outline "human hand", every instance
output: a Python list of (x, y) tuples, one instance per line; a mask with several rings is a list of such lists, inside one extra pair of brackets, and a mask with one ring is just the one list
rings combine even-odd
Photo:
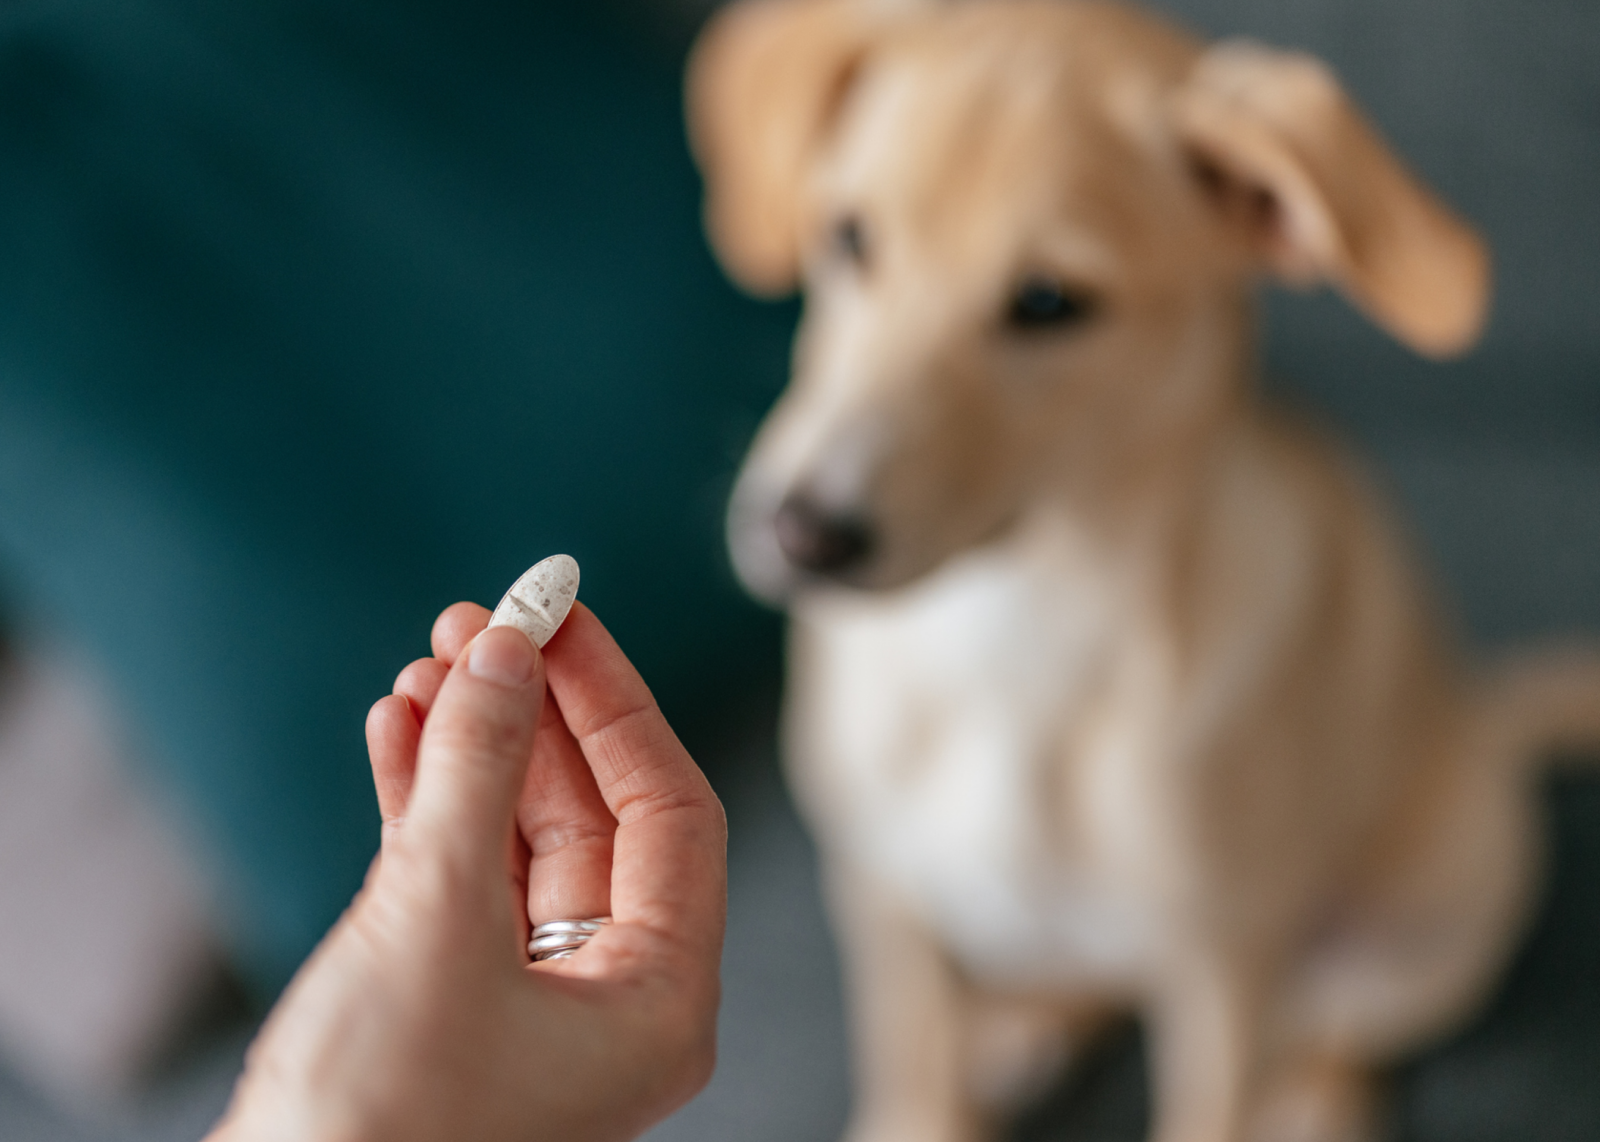
[[(708, 1079), (713, 1064), (719, 959), (725, 915), (725, 824), (720, 803), (661, 715), (642, 680), (594, 615), (578, 603), (543, 654), (513, 628), (484, 629), (490, 612), (466, 602), (445, 610), (433, 628), (434, 657), (411, 663), (368, 715), (368, 740), (384, 831), (380, 855), (352, 906), (297, 975), (253, 1045), (231, 1106), (210, 1142), (429, 1142), (571, 1137), (586, 1142), (631, 1138), (689, 1098)], [(610, 914), (615, 919), (569, 959), (529, 964), (525, 949), (532, 924)]]

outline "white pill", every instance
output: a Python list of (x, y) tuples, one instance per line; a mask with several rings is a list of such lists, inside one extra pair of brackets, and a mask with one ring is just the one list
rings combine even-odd
[(520, 629), (541, 648), (552, 638), (568, 614), (577, 594), (579, 583), (579, 565), (568, 555), (560, 554), (543, 559), (518, 578), (496, 607), (488, 625), (492, 627), (507, 625)]

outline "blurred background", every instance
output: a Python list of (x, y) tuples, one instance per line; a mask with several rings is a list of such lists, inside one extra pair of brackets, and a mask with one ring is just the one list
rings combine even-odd
[[(17, 1142), (197, 1139), (221, 1107), (253, 1022), (358, 885), (378, 837), (361, 735), (366, 707), (426, 645), (431, 618), (450, 601), (492, 601), (535, 558), (567, 550), (584, 565), (584, 594), (628, 649), (730, 804), (734, 866), (722, 1066), (711, 1088), (653, 1138), (825, 1140), (842, 1125), (847, 1089), (836, 973), (805, 842), (778, 787), (771, 744), (781, 626), (738, 595), (721, 549), (721, 506), (745, 442), (784, 380), (795, 306), (748, 302), (726, 285), (701, 240), (697, 183), (683, 141), (679, 88), (683, 54), (711, 5), (693, 0), (405, 0), (142, 0), (14, 0), (0, 8), (0, 616), (0, 1137)], [(1268, 361), (1278, 396), (1310, 407), (1360, 444), (1404, 509), (1474, 651), (1600, 626), (1600, 8), (1578, 0), (1182, 0), (1156, 5), (1207, 34), (1243, 34), (1323, 55), (1422, 176), (1485, 230), (1498, 256), (1496, 317), (1481, 350), (1447, 367), (1412, 358), (1331, 297), (1270, 296)], [(1502, 994), (1477, 1025), (1396, 1076), (1397, 1128), (1404, 1139), (1594, 1139), (1600, 1123), (1600, 780), (1573, 776), (1550, 785), (1555, 871), (1541, 918)], [(1137, 1030), (1130, 1029), (1023, 1126), (1018, 1137), (1135, 1139), (1145, 1115)]]

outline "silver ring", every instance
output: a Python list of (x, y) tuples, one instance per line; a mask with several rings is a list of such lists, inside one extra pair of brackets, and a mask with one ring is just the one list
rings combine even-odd
[(533, 962), (569, 958), (605, 925), (611, 923), (611, 916), (597, 918), (549, 921), (534, 928), (528, 947), (528, 952)]
[(541, 936), (560, 933), (587, 932), (592, 933), (598, 931), (605, 921), (600, 919), (590, 919), (588, 920), (561, 920), (547, 922), (538, 926), (534, 931), (535, 936)]

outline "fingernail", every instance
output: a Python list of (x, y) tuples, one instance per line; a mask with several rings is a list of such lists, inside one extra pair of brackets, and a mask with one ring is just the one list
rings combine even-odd
[(533, 674), (537, 661), (537, 652), (533, 644), (525, 634), (514, 628), (496, 628), (483, 631), (473, 642), (467, 664), (472, 675), (493, 683), (509, 687), (519, 687), (527, 683)]

